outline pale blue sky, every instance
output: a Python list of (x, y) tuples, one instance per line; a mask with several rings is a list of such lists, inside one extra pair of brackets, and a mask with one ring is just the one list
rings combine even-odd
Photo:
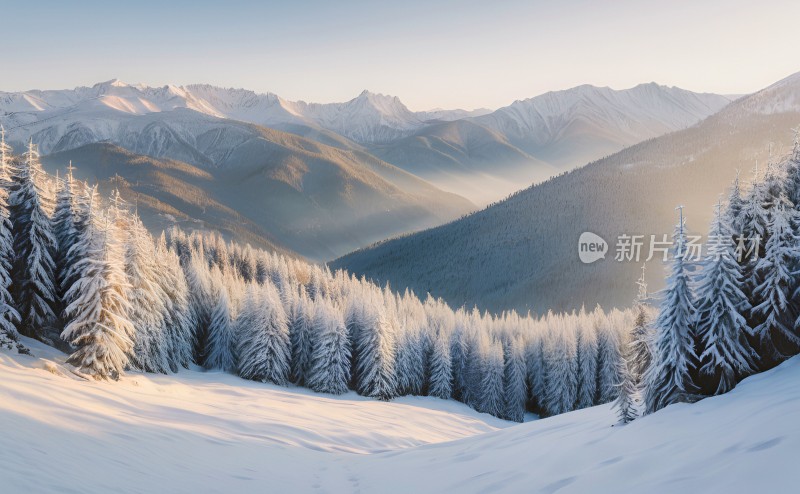
[(798, 0), (594, 1), (581, 0), (435, 1), (406, 0), (402, 2), (313, 0), (288, 2), (224, 1), (31, 1), (3, 0), (0, 4), (0, 90), (72, 88), (114, 78), (153, 85), (200, 82), (274, 92), (288, 99), (324, 102), (349, 100), (363, 89), (399, 96), (411, 109), (498, 107), (523, 98), (584, 83), (621, 88), (652, 81), (699, 91), (737, 93), (752, 92), (800, 69), (797, 35), (800, 7)]

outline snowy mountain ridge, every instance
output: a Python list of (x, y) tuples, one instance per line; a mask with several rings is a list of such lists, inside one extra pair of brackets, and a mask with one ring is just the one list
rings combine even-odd
[[(715, 94), (697, 93), (678, 88), (649, 83), (622, 90), (584, 85), (561, 91), (549, 92), (533, 98), (517, 101), (490, 114), (474, 118), (474, 121), (506, 136), (510, 142), (525, 151), (545, 160), (550, 157), (555, 161), (564, 161), (564, 157), (549, 149), (565, 143), (578, 148), (600, 143), (609, 151), (617, 151), (626, 146), (669, 132), (686, 128), (715, 113), (730, 103), (730, 98)], [(585, 163), (573, 160), (572, 166)]]

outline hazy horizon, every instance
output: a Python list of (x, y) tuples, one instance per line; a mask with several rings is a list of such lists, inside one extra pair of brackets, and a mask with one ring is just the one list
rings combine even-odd
[(339, 5), (315, 0), (287, 5), (236, 0), (219, 9), (209, 1), (160, 3), (144, 0), (134, 5), (111, 5), (93, 0), (74, 5), (46, 0), (33, 5), (13, 0), (3, 7), (5, 39), (3, 91), (54, 89), (88, 85), (114, 78), (151, 85), (203, 83), (275, 93), (285, 98), (323, 103), (350, 100), (363, 90), (398, 96), (411, 110), (495, 108), (542, 93), (587, 84), (619, 89), (650, 81), (700, 92), (745, 95), (799, 70), (793, 55), (792, 24), (800, 12), (799, 3), (779, 0), (754, 5), (743, 0), (731, 2), (636, 2), (629, 0), (605, 4), (574, 0), (558, 3), (512, 1), (491, 5), (473, 1), (411, 2), (389, 5), (358, 0)]

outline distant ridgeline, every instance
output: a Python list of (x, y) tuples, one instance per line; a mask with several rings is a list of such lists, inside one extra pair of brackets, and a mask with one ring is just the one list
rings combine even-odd
[(23, 157), (12, 157), (3, 138), (0, 172), (0, 345), (25, 351), (18, 341), (19, 333), (67, 350), (78, 371), (99, 379), (117, 378), (127, 369), (166, 373), (196, 365), (235, 373), (244, 378), (283, 385), (293, 383), (320, 392), (340, 394), (352, 389), (363, 395), (385, 400), (408, 394), (458, 399), (477, 410), (520, 422), (526, 409), (548, 416), (617, 399), (623, 421), (634, 418), (642, 392), (650, 411), (698, 392), (691, 384), (702, 383), (713, 392), (723, 392), (752, 370), (768, 367), (795, 350), (794, 315), (785, 302), (793, 296), (796, 263), (794, 206), (800, 186), (797, 159), (771, 169), (744, 200), (735, 188), (725, 217), (719, 216), (715, 227), (735, 245), (726, 217), (739, 221), (733, 231), (765, 233), (763, 259), (754, 265), (723, 261), (704, 264), (698, 289), (692, 291), (684, 261), (677, 259), (661, 313), (653, 325), (644, 289), (633, 310), (605, 312), (601, 309), (533, 318), (508, 312), (498, 315), (450, 308), (440, 299), (421, 300), (408, 290), (402, 295), (338, 271), (224, 241), (218, 234), (186, 233), (175, 229), (154, 239), (118, 194), (102, 201), (94, 188), (73, 179), (70, 166), (61, 179), (48, 176), (41, 168), (33, 143)]

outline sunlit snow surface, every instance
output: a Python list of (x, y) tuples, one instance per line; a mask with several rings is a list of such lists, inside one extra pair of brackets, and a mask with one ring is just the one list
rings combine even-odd
[(333, 397), (303, 390), (253, 383), (216, 372), (185, 371), (172, 377), (131, 373), (117, 383), (87, 382), (71, 373), (58, 352), (26, 339), (36, 358), (0, 353), (0, 492), (32, 492), (516, 492), (791, 492), (799, 484), (800, 474), (795, 466), (800, 448), (800, 359), (793, 359), (774, 370), (748, 379), (727, 395), (691, 405), (676, 405), (623, 427), (615, 426), (614, 412), (606, 405), (516, 426), (476, 412), (456, 402), (427, 398), (401, 398), (388, 404), (355, 396)]

